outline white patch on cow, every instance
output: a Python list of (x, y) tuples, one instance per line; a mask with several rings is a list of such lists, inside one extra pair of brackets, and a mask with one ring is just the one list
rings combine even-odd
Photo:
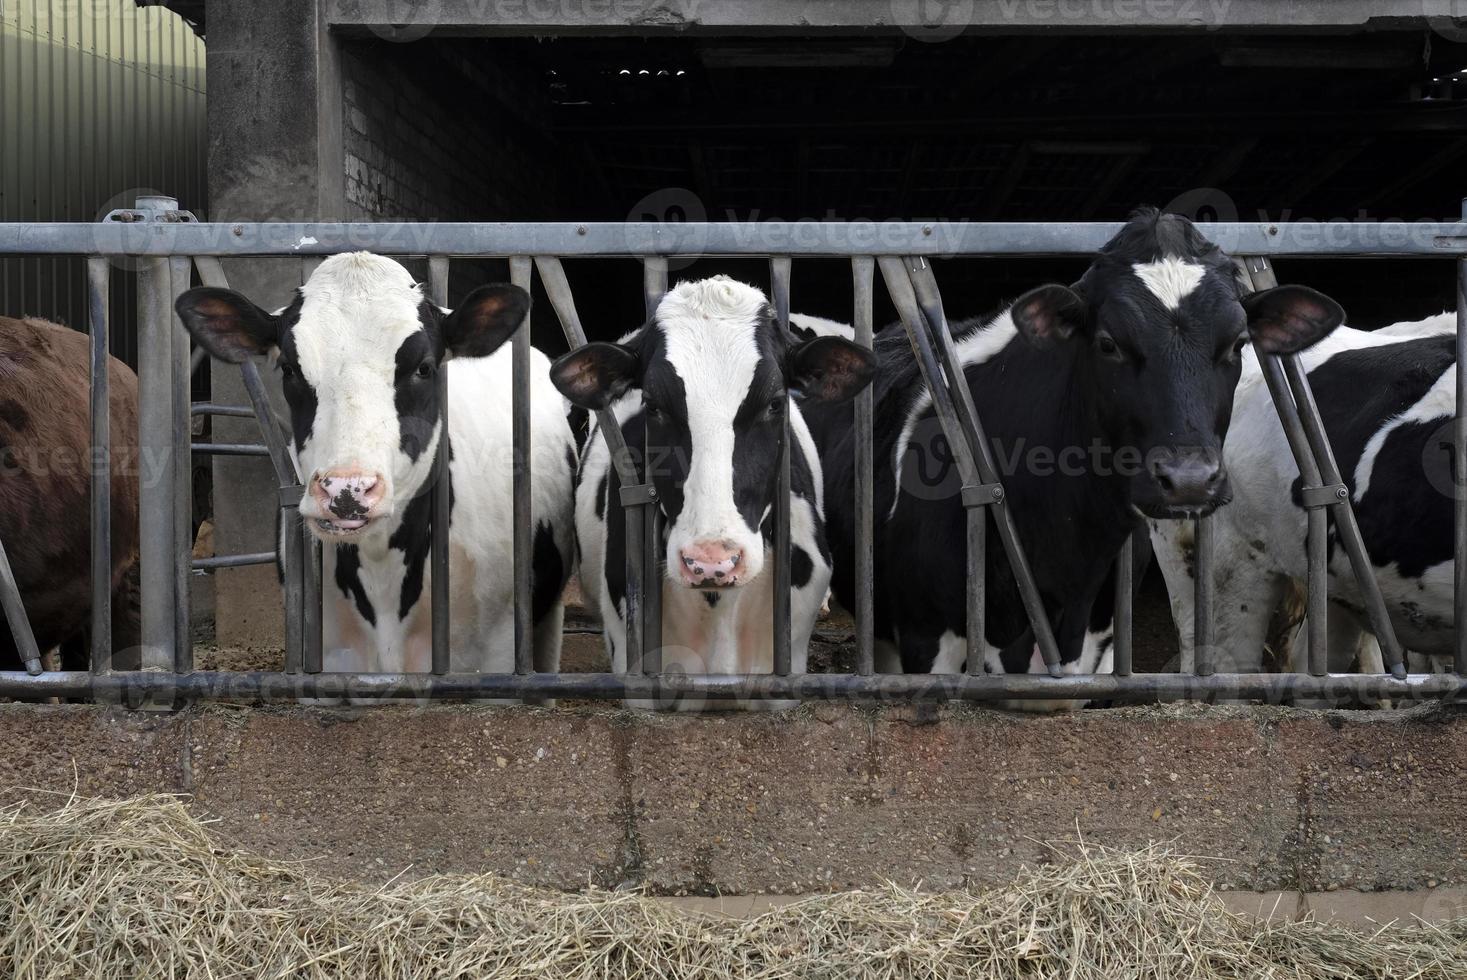
[(1137, 263), (1132, 265), (1132, 270), (1167, 310), (1178, 310), (1183, 301), (1203, 280), (1206, 268), (1201, 264), (1171, 255), (1150, 263)]
[[(1010, 311), (1006, 310), (987, 324), (970, 332), (956, 342), (956, 351), (960, 362), (966, 367), (984, 363), (996, 355), (1019, 336)], [(932, 404), (930, 390), (924, 382), (920, 387), (897, 439), (892, 460), (893, 472), (897, 487), (900, 491), (902, 466), (912, 434), (918, 422)], [(888, 519), (895, 514), (901, 496), (899, 492), (893, 495), (893, 502), (888, 513)]]
[(676, 570), (681, 549), (702, 541), (729, 541), (743, 550), (746, 564), (740, 577), (755, 578), (763, 566), (762, 541), (758, 527), (750, 527), (737, 508), (734, 496), (734, 420), (751, 386), (761, 356), (756, 343), (756, 329), (768, 305), (764, 294), (755, 288), (720, 275), (711, 279), (680, 283), (659, 303), (654, 322), (663, 333), (665, 357), (683, 382), (691, 449), (682, 510), (668, 531), (667, 556), (669, 567)]
[(817, 316), (800, 313), (790, 313), (789, 323), (792, 330), (806, 333), (819, 337), (834, 337), (854, 341), (855, 337), (854, 328), (849, 324)]
[[(1219, 671), (1250, 672), (1260, 670), (1270, 620), (1291, 582), (1302, 588), (1307, 578), (1305, 512), (1288, 501), (1298, 472), (1253, 350), (1248, 347), (1224, 450), (1234, 499), (1214, 514), (1214, 661)], [(1403, 645), (1432, 654), (1450, 654), (1453, 642), (1453, 563), (1449, 561), (1427, 568), (1421, 576), (1404, 577), (1394, 563), (1374, 572)], [(1157, 521), (1150, 524), (1154, 554), (1166, 581), (1179, 638), (1183, 672), (1193, 666), (1194, 582), (1188, 570), (1194, 548), (1189, 521)], [(1341, 352), (1388, 346), (1405, 340), (1454, 333), (1456, 314), (1444, 314), (1368, 332), (1342, 326), (1301, 354), (1305, 370), (1311, 372)], [(1330, 598), (1360, 608), (1363, 603), (1344, 549), (1336, 549), (1330, 568)], [(1451, 391), (1456, 371), (1451, 368), (1425, 398), (1406, 414), (1445, 419), (1451, 415), (1450, 397), (1441, 409), (1443, 389)], [(1356, 468), (1357, 500), (1369, 485), (1380, 442), (1372, 438)]]
[[(302, 314), (294, 334), (301, 370), (315, 388), (318, 402), (315, 426), (297, 461), (303, 473), (347, 464), (376, 468), (390, 480), (396, 503), (368, 529), (346, 541), (358, 547), (358, 579), (376, 620), (371, 625), (335, 582), (335, 544), (323, 548), (323, 642), (327, 670), (424, 671), (431, 665), (431, 565), (425, 565), (421, 595), (405, 616), (399, 616), (407, 554), (387, 543), (401, 525), (405, 505), (426, 485), (437, 446), (436, 430), (415, 464), (401, 450), (393, 382), (396, 350), (411, 332), (419, 329), (420, 291), (403, 267), (380, 256), (361, 253), (327, 258), (303, 288)], [(453, 358), (446, 363), (453, 456), (451, 467), (455, 500), (450, 536), (450, 642), (453, 671), (508, 671), (513, 669), (512, 354), (508, 344), (487, 358)], [(574, 437), (566, 420), (564, 400), (549, 380), (549, 360), (535, 349), (530, 350), (531, 526), (548, 525), (565, 562), (570, 563)], [(533, 627), (536, 670), (557, 670), (560, 646), (561, 610), (558, 604)]]
[(1366, 444), (1356, 468), (1354, 500), (1360, 503), (1369, 489), (1376, 461), (1388, 437), (1402, 425), (1439, 423), (1453, 415), (1455, 410), (1456, 366), (1446, 370), (1421, 399), (1404, 412), (1390, 419), (1375, 432)]
[[(315, 391), (317, 406), (311, 434), (299, 451), (308, 487), (317, 474), (336, 469), (357, 469), (380, 475), (386, 484), (380, 516), (391, 517), (429, 477), (437, 445), (436, 426), (416, 462), (400, 450), (400, 427), (395, 401), (396, 352), (404, 340), (421, 329), (419, 310), (423, 295), (405, 268), (391, 259), (365, 252), (336, 255), (325, 260), (301, 289), (303, 301), (298, 322), (292, 331), (300, 371)], [(308, 493), (301, 508), (308, 521), (320, 515)], [(383, 534), (384, 521), (375, 529), (369, 527), (367, 534)]]

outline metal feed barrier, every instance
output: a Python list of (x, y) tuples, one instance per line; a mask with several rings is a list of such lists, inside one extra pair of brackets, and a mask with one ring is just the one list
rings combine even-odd
[[(0, 255), (79, 255), (88, 259), (90, 296), (92, 453), (92, 655), (90, 672), (43, 672), (14, 580), (0, 547), (0, 599), (27, 671), (0, 672), (0, 697), (87, 697), (147, 705), (194, 699), (354, 698), (923, 699), (1427, 698), (1459, 696), (1467, 687), (1467, 631), (1458, 631), (1452, 673), (1409, 675), (1299, 358), (1263, 356), (1263, 371), (1303, 479), (1308, 522), (1310, 674), (1222, 674), (1215, 672), (1211, 607), (1213, 546), (1210, 519), (1196, 521), (1196, 662), (1190, 673), (1135, 674), (1132, 669), (1133, 542), (1118, 556), (1114, 674), (1063, 675), (1055, 642), (947, 324), (930, 256), (1090, 256), (1120, 228), (1110, 223), (966, 223), (943, 228), (924, 223), (629, 224), (205, 224), (164, 198), (149, 198), (101, 223), (0, 224)], [(789, 437), (782, 443), (775, 523), (774, 674), (688, 675), (662, 673), (660, 593), (661, 514), (655, 488), (606, 412), (600, 427), (619, 475), (627, 541), (627, 671), (620, 674), (534, 674), (530, 623), (528, 322), (513, 337), (514, 673), (454, 674), (448, 635), (449, 590), (446, 450), (433, 491), (431, 674), (323, 673), (319, 547), (298, 517), (301, 485), (253, 363), (241, 366), (250, 407), (189, 403), (190, 344), (170, 305), (197, 275), (206, 285), (227, 286), (220, 257), (311, 257), (358, 249), (429, 259), (431, 299), (446, 304), (450, 258), (508, 257), (512, 282), (528, 290), (537, 270), (570, 345), (586, 343), (561, 257), (632, 257), (643, 262), (646, 309), (650, 314), (667, 288), (669, 256), (767, 256), (777, 317), (787, 326), (793, 257), (846, 257), (852, 265), (856, 342), (872, 345), (874, 275), (878, 268), (900, 316), (960, 474), (967, 517), (969, 672), (961, 675), (876, 675), (874, 668), (872, 391), (856, 399), (856, 671), (852, 674), (791, 674), (789, 616)], [(161, 467), (158, 486), (144, 489), (141, 502), (142, 670), (113, 671), (110, 629), (110, 436), (107, 373), (109, 257), (126, 257), (139, 264), (140, 450)], [(1240, 262), (1240, 274), (1258, 290), (1275, 284), (1269, 257), (1451, 257), (1456, 271), (1459, 362), (1467, 345), (1467, 225), (1456, 224), (1238, 223), (1200, 226)], [(194, 672), (188, 613), (189, 571), (278, 561), (285, 571), (286, 649), (282, 672)], [(275, 469), (283, 529), (279, 552), (191, 559), (187, 454), (267, 455)], [(1049, 674), (982, 674), (986, 523), (991, 513)], [(1331, 515), (1356, 577), (1390, 673), (1381, 675), (1328, 674), (1326, 535)], [(191, 444), (190, 414), (256, 417), (262, 445)], [(1467, 614), (1467, 466), (1454, 468), (1457, 621)], [(1453, 459), (1467, 459), (1467, 375), (1459, 371)], [(438, 372), (439, 404), (446, 414), (447, 372)]]

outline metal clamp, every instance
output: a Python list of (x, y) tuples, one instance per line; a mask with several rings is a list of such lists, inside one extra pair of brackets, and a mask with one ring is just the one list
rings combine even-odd
[(988, 506), (1002, 503), (1005, 497), (1004, 487), (998, 483), (965, 486), (961, 490), (961, 498), (963, 506), (967, 508)]
[(1304, 508), (1311, 509), (1338, 505), (1347, 502), (1349, 498), (1348, 488), (1343, 484), (1327, 485), (1301, 488), (1301, 501)]
[(623, 507), (647, 505), (658, 502), (658, 494), (655, 487), (651, 483), (622, 487), (620, 491), (620, 499)]
[(286, 508), (299, 506), (304, 495), (304, 487), (300, 485), (279, 487), (278, 492), (279, 505)]

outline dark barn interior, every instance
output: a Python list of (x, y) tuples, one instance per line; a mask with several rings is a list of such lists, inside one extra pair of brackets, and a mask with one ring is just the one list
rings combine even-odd
[[(364, 65), (393, 64), (422, 96), (451, 103), (457, 122), (437, 143), (482, 177), (481, 192), (460, 195), (455, 212), (410, 215), (448, 220), (941, 220), (1121, 220), (1136, 204), (1154, 204), (1207, 220), (1450, 220), (1460, 216), (1464, 188), (1451, 179), (1467, 161), (1467, 45), (1428, 31), (1346, 36), (967, 36), (934, 45), (901, 35), (812, 38), (429, 38), (409, 45), (353, 40), (352, 57)], [(1443, 261), (1295, 261), (1278, 272), (1334, 293), (1363, 328), (1437, 312), (1452, 305), (1450, 267)], [(1072, 278), (1084, 263), (1072, 260), (948, 260), (937, 267), (951, 314), (977, 313), (1041, 280)], [(639, 277), (623, 263), (573, 262), (571, 272), (589, 331), (608, 337), (635, 325), (641, 314)], [(843, 262), (808, 261), (795, 265), (794, 308), (839, 318), (850, 316), (849, 277)], [(681, 271), (683, 275), (724, 271), (762, 282), (763, 263), (711, 258)], [(543, 303), (536, 338), (553, 348), (559, 331)], [(404, 95), (400, 112), (416, 114)]]

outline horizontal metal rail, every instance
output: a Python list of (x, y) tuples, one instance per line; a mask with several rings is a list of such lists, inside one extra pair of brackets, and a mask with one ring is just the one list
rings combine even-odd
[(222, 405), (205, 402), (194, 402), (190, 408), (190, 414), (196, 416), (220, 416), (244, 418), (255, 418), (254, 410), (249, 406), (240, 406)]
[(192, 569), (198, 571), (269, 564), (278, 560), (278, 553), (274, 551), (269, 552), (245, 553), (233, 555), (215, 556), (193, 559), (191, 563)]
[(681, 674), (405, 674), (327, 673), (303, 674), (201, 671), (185, 674), (128, 671), (96, 676), (82, 672), (50, 672), (37, 675), (0, 671), (0, 697), (92, 697), (128, 700), (166, 696), (179, 700), (262, 700), (286, 698), (566, 698), (590, 700), (700, 698), (724, 700), (1070, 700), (1200, 700), (1324, 698), (1375, 699), (1432, 699), (1467, 694), (1467, 677), (1454, 674), (1418, 674), (1399, 679), (1387, 675), (1329, 674), (1321, 677), (1292, 674), (1218, 674), (1202, 677), (1181, 674), (1069, 675), (1056, 678), (1040, 674), (877, 674), (703, 675)]
[[(393, 255), (501, 256), (518, 255), (597, 256), (699, 255), (882, 256), (986, 255), (1035, 256), (1093, 254), (1124, 226), (1108, 222), (970, 222), (962, 220), (921, 222), (829, 221), (689, 223), (665, 222), (601, 223), (255, 223), (0, 223), (0, 254), (57, 254), (158, 256), (323, 256), (351, 250), (368, 250)], [(1200, 232), (1232, 254), (1334, 257), (1428, 256), (1447, 257), (1467, 255), (1467, 222), (1322, 222), (1198, 224)]]
[(258, 444), (192, 443), (190, 447), (192, 453), (203, 455), (241, 456), (270, 456), (270, 451), (266, 446)]

